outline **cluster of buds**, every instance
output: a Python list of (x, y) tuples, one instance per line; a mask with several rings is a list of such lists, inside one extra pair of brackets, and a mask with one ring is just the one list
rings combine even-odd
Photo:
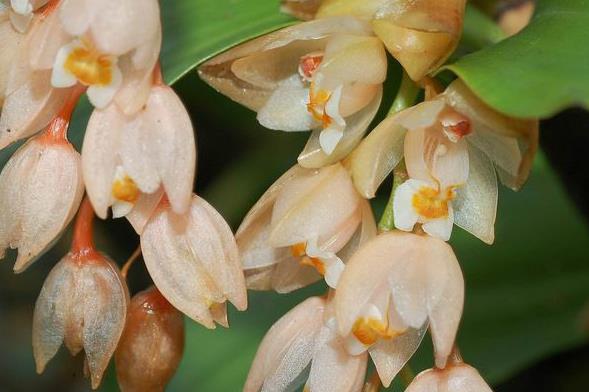
[[(538, 144), (538, 121), (508, 117), (487, 106), (459, 79), (442, 88), (432, 76), (456, 49), (461, 35), (466, 0), (286, 0), (282, 7), (306, 21), (247, 42), (203, 63), (198, 74), (221, 93), (255, 111), (260, 124), (275, 131), (313, 131), (295, 166), (275, 182), (245, 217), (235, 236), (221, 215), (193, 191), (197, 153), (193, 125), (180, 99), (164, 81), (158, 60), (162, 38), (158, 0), (11, 0), (10, 6), (0, 3), (0, 105), (0, 148), (28, 137), (0, 173), (0, 258), (7, 248), (19, 249), (14, 272), (22, 272), (61, 235), (79, 209), (71, 251), (55, 265), (44, 284), (34, 310), (33, 345), (37, 369), (41, 373), (63, 343), (74, 356), (83, 350), (92, 388), (97, 388), (113, 355), (122, 391), (162, 391), (173, 375), (182, 357), (184, 342), (183, 314), (208, 328), (228, 326), (227, 301), (240, 310), (247, 309), (247, 289), (288, 293), (324, 279), (328, 294), (308, 299), (280, 319), (264, 337), (243, 390), (250, 392), (282, 392), (304, 385), (305, 392), (361, 392), (371, 359), (381, 384), (388, 387), (419, 347), (428, 329), (432, 336), (435, 367), (418, 375), (406, 390), (462, 392), (491, 390), (475, 369), (464, 363), (455, 344), (464, 304), (464, 280), (461, 267), (448, 241), (455, 223), (488, 244), (493, 243), (499, 181), (517, 191), (527, 179)], [(130, 298), (125, 272), (94, 247), (92, 236), (94, 214), (105, 220), (111, 209), (113, 218), (125, 217), (138, 234), (145, 265), (155, 285)], [(414, 100), (369, 130), (380, 106), (387, 69), (387, 51), (404, 67), (407, 84), (426, 88), (425, 101), (409, 108)], [(81, 155), (66, 139), (72, 113), (84, 92), (94, 107), (86, 131)], [(395, 219), (378, 230), (369, 201), (392, 172), (394, 186), (387, 210)]]
[[(0, 174), (0, 257), (4, 258), (6, 248), (19, 249), (14, 271), (22, 272), (59, 238), (79, 209), (71, 251), (55, 265), (45, 282), (34, 309), (33, 346), (38, 372), (42, 372), (63, 342), (74, 356), (83, 350), (92, 387), (97, 389), (110, 360), (114, 355), (119, 383), (123, 391), (162, 391), (175, 372), (184, 351), (184, 314), (211, 329), (218, 323), (227, 327), (227, 300), (243, 311), (247, 306), (246, 287), (236, 241), (226, 221), (205, 201), (193, 193), (196, 162), (196, 144), (192, 122), (178, 95), (164, 82), (159, 62), (162, 33), (158, 0), (51, 0), (47, 1), (13, 0), (9, 4), (0, 3), (0, 27), (2, 55), (0, 62), (0, 148), (29, 137), (11, 158)], [(144, 260), (155, 286), (130, 298), (125, 272), (93, 246), (92, 233), (94, 214), (106, 220), (111, 208), (113, 218), (126, 217), (139, 236)], [(67, 139), (72, 112), (84, 92), (94, 108), (86, 129), (81, 155)]]
[[(258, 123), (270, 129), (285, 131), (313, 131), (296, 165), (276, 181), (248, 213), (236, 235), (248, 289), (288, 293), (324, 278), (329, 290), (325, 297), (309, 298), (280, 319), (265, 336), (253, 362), (244, 390), (250, 392), (289, 391), (304, 385), (305, 392), (337, 391), (354, 392), (363, 390), (369, 357), (375, 366), (379, 386), (368, 383), (366, 388), (388, 387), (418, 349), (427, 330), (432, 334), (435, 367), (418, 375), (406, 390), (412, 392), (440, 391), (459, 392), (491, 390), (476, 370), (462, 361), (455, 343), (464, 305), (464, 280), (461, 267), (448, 241), (455, 223), (487, 244), (494, 243), (499, 182), (516, 191), (526, 182), (538, 144), (538, 120), (509, 118), (486, 105), (459, 79), (443, 87), (432, 76), (456, 49), (462, 32), (465, 0), (397, 0), (285, 0), (282, 8), (305, 21), (238, 46), (204, 63), (199, 70), (201, 78), (223, 94), (257, 112)], [(381, 91), (387, 72), (386, 50), (403, 66), (406, 75), (398, 96), (403, 100), (403, 85), (425, 88), (425, 101), (411, 107), (414, 101), (394, 110), (364, 138), (380, 105)], [(394, 173), (393, 190), (387, 209), (394, 220), (377, 228), (369, 202), (390, 173)]]

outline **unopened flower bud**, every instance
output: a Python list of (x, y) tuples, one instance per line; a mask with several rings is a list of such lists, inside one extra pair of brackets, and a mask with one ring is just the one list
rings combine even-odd
[(118, 383), (123, 392), (162, 392), (174, 374), (182, 357), (184, 346), (184, 316), (170, 304), (154, 286), (146, 290), (135, 295), (131, 300), (127, 315), (125, 328), (115, 353), (115, 360)]
[(70, 222), (80, 204), (83, 193), (83, 186), (80, 157), (71, 144), (64, 139), (55, 139), (45, 133), (28, 141), (14, 154), (3, 169), (0, 178), (0, 257), (4, 257), (5, 248), (18, 248), (18, 256), (14, 269), (17, 273), (25, 270), (60, 234)]
[(406, 390), (406, 392), (492, 392), (491, 389), (475, 368), (463, 363), (451, 365), (444, 369), (432, 369), (419, 373)]

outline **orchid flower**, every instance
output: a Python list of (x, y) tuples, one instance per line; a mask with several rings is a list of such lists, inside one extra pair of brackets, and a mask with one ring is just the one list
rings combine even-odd
[(376, 227), (369, 204), (358, 195), (346, 170), (340, 163), (317, 170), (306, 169), (296, 165), (273, 184), (246, 216), (236, 234), (247, 282), (249, 289), (266, 290), (272, 289), (282, 293), (297, 290), (324, 277), (328, 285), (335, 288), (345, 264), (338, 255), (350, 248), (355, 248), (376, 234)]
[(324, 0), (314, 15), (317, 19), (336, 16), (351, 15), (371, 22), (373, 31), (384, 43), (389, 52), (398, 60), (413, 80), (418, 81), (439, 68), (454, 51), (460, 39), (462, 31), (466, 0)]
[(42, 373), (50, 359), (54, 356), (63, 342), (73, 356), (84, 350), (86, 363), (91, 379), (92, 388), (96, 389), (100, 384), (102, 377), (116, 348), (124, 328), (129, 296), (128, 289), (116, 265), (105, 256), (95, 250), (92, 238), (92, 224), (93, 210), (87, 199), (83, 204), (77, 219), (72, 249), (52, 270), (45, 281), (35, 307), (33, 325), (33, 350), (38, 373)]
[[(304, 392), (360, 392), (364, 382), (367, 364), (367, 354), (354, 355), (347, 354), (342, 340), (338, 335), (330, 304), (323, 298), (311, 297), (294, 308), (275, 323), (265, 336), (257, 352), (244, 387), (244, 392), (282, 392), (294, 390), (305, 383)], [(308, 377), (305, 369), (309, 369)]]
[(149, 216), (159, 201), (164, 189), (174, 211), (179, 214), (186, 212), (191, 203), (196, 161), (196, 148), (193, 129), (189, 115), (179, 98), (170, 87), (163, 85), (154, 85), (151, 89), (145, 107), (133, 116), (126, 116), (116, 104), (112, 103), (104, 110), (95, 110), (90, 118), (82, 150), (82, 164), (87, 192), (100, 218), (106, 218), (108, 208), (112, 205), (114, 217), (128, 216), (138, 233), (141, 232)]
[(0, 258), (4, 257), (6, 247), (18, 248), (18, 257), (14, 267), (15, 272), (20, 273), (35, 261), (38, 256), (56, 240), (72, 219), (80, 204), (84, 192), (80, 155), (66, 138), (66, 132), (77, 95), (73, 94), (61, 112), (41, 134), (29, 140), (17, 150), (5, 166), (0, 175)]
[(386, 76), (387, 63), (385, 51), (381, 42), (371, 34), (369, 25), (351, 17), (341, 17), (303, 23), (280, 30), (239, 46), (206, 62), (199, 70), (201, 78), (225, 95), (257, 112), (258, 121), (267, 128), (285, 131), (298, 131), (315, 130), (299, 161), (302, 166), (316, 168), (337, 162), (348, 154), (364, 135), (380, 104), (382, 84)]
[(393, 379), (417, 349), (429, 324), (434, 345), (437, 366), (443, 369), (452, 350), (462, 312), (464, 297), (464, 282), (459, 264), (450, 246), (444, 242), (432, 237), (394, 231), (379, 235), (358, 250), (349, 261), (341, 277), (334, 299), (339, 332), (346, 340), (348, 351), (355, 354), (368, 350), (384, 385), (388, 387)]
[(215, 328), (215, 322), (224, 326), (228, 326), (226, 302), (230, 301), (240, 310), (247, 309), (247, 294), (243, 275), (239, 262), (238, 248), (230, 228), (219, 213), (203, 199), (195, 195), (187, 211), (182, 215), (175, 214), (167, 200), (161, 202), (147, 223), (141, 235), (141, 247), (147, 268), (157, 288), (171, 304), (191, 318), (208, 328)]
[(127, 315), (125, 328), (115, 352), (115, 359), (117, 379), (122, 391), (127, 392), (163, 392), (166, 385), (174, 374), (181, 360), (184, 348), (184, 319), (181, 313), (168, 302), (154, 286), (137, 294), (131, 299)]
[(394, 200), (395, 223), (399, 229), (410, 231), (416, 223), (422, 223), (425, 231), (444, 240), (449, 239), (454, 223), (468, 231), (486, 243), (494, 242), (494, 227), (497, 205), (497, 175), (502, 183), (515, 190), (519, 189), (527, 179), (538, 144), (538, 121), (511, 118), (494, 111), (474, 95), (462, 81), (456, 80), (439, 96), (386, 119), (366, 138), (354, 153), (351, 164), (354, 181), (363, 197), (374, 197), (376, 190), (393, 169), (404, 158), (410, 180), (398, 188)]

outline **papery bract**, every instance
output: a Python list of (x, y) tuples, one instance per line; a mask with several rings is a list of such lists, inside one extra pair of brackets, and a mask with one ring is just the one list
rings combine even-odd
[(388, 386), (393, 378), (409, 359), (418, 347), (428, 322), (431, 330), (437, 365), (443, 368), (452, 349), (463, 307), (464, 295), (464, 283), (461, 269), (450, 246), (442, 241), (431, 237), (395, 231), (379, 235), (359, 249), (350, 260), (343, 273), (335, 295), (335, 308), (340, 333), (349, 339), (348, 349), (354, 352), (369, 350), (383, 383)]
[(344, 264), (337, 255), (349, 242), (358, 246), (376, 233), (376, 228), (370, 207), (356, 192), (345, 168), (340, 163), (317, 170), (305, 169), (299, 166), (295, 166), (273, 184), (250, 211), (242, 223), (236, 235), (240, 249), (242, 262), (249, 288), (261, 290), (273, 289), (279, 292), (288, 292), (305, 286), (320, 279), (322, 274), (330, 286), (335, 287)]
[(489, 386), (480, 375), (477, 370), (466, 364), (462, 363), (447, 367), (446, 369), (433, 369), (427, 370), (417, 375), (406, 390), (406, 392), (493, 392)]
[(74, 356), (84, 349), (93, 389), (98, 387), (123, 331), (129, 296), (126, 286), (115, 265), (105, 257), (95, 252), (88, 254), (77, 254), (73, 252), (67, 255), (52, 269), (43, 286), (35, 307), (33, 326), (33, 348), (38, 373), (43, 372), (47, 363), (57, 352), (63, 342)]
[[(371, 119), (376, 113), (374, 101), (380, 102), (381, 85), (386, 76), (387, 61), (383, 45), (376, 37), (371, 36), (369, 25), (350, 17), (343, 17), (308, 22), (287, 28), (267, 35), (239, 46), (206, 62), (199, 70), (201, 78), (221, 92), (258, 113), (258, 121), (267, 128), (286, 131), (318, 130), (313, 148), (320, 146), (325, 155), (342, 157), (348, 154), (366, 130)], [(309, 163), (313, 168), (336, 162), (338, 158), (322, 157), (323, 163)], [(301, 156), (301, 164), (306, 166), (305, 159)]]
[(3, 169), (0, 178), (0, 257), (4, 257), (5, 248), (18, 248), (18, 256), (14, 269), (17, 273), (25, 270), (61, 233), (72, 219), (80, 204), (83, 193), (83, 186), (80, 157), (71, 144), (65, 141), (59, 142), (52, 141), (45, 135), (40, 135), (24, 144), (11, 158)]
[[(82, 162), (87, 190), (90, 198), (100, 218), (106, 218), (108, 208), (112, 205), (114, 217), (126, 216), (135, 206), (146, 209), (146, 217), (159, 201), (158, 192), (160, 187), (164, 189), (175, 212), (184, 213), (190, 205), (196, 165), (196, 150), (194, 132), (190, 119), (182, 103), (172, 89), (166, 86), (154, 86), (151, 90), (146, 106), (134, 116), (130, 117), (123, 114), (116, 104), (112, 104), (104, 110), (95, 110), (90, 119), (85, 137), (82, 153)], [(136, 229), (140, 234), (143, 225), (138, 223)]]
[(184, 316), (168, 302), (154, 286), (135, 295), (131, 300), (127, 314), (125, 328), (115, 352), (115, 360), (118, 383), (123, 392), (162, 392), (167, 384), (174, 374), (181, 360), (184, 348)]
[[(335, 329), (335, 319), (331, 318), (326, 299), (313, 297), (306, 300), (291, 310), (272, 326), (262, 341), (251, 368), (243, 392), (280, 392), (293, 390), (306, 382), (305, 391), (318, 392), (336, 391), (341, 392), (359, 392), (363, 384), (367, 363), (366, 353), (356, 356), (351, 356), (347, 354)], [(307, 367), (309, 371), (308, 380), (306, 374)]]
[(156, 286), (167, 300), (175, 307), (196, 321), (209, 328), (214, 328), (216, 322), (227, 327), (226, 301), (230, 301), (240, 310), (245, 310), (247, 306), (247, 297), (244, 279), (239, 261), (238, 248), (230, 228), (219, 213), (205, 201), (195, 195), (188, 211), (182, 215), (175, 215), (167, 202), (162, 202), (146, 225), (141, 237), (141, 246), (146, 266)]

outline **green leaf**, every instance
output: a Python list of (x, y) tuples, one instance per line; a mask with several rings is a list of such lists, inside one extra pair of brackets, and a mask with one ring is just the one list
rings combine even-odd
[(589, 45), (584, 44), (589, 41), (589, 7), (586, 0), (539, 0), (536, 14), (528, 27), (518, 34), (475, 53), (465, 56), (446, 68), (456, 73), (460, 77), (486, 102), (493, 107), (505, 113), (520, 117), (548, 117), (571, 105), (589, 106)]

